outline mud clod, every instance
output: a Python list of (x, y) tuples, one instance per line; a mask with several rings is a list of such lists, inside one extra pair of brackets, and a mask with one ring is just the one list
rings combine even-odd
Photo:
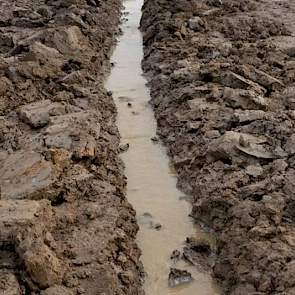
[(130, 147), (129, 143), (127, 143), (125, 144), (120, 146), (119, 149), (120, 153), (124, 153), (124, 152), (128, 151), (129, 147)]
[(187, 284), (193, 281), (192, 275), (187, 271), (174, 268), (171, 268), (170, 271), (169, 275), (168, 282), (170, 288), (173, 288), (180, 285)]

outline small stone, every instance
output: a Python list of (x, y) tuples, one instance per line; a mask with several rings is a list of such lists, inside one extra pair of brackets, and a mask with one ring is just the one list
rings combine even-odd
[(170, 288), (172, 288), (180, 285), (187, 284), (193, 281), (194, 280), (190, 272), (189, 272), (185, 270), (180, 270), (175, 268), (171, 268), (170, 271), (168, 280), (168, 284)]

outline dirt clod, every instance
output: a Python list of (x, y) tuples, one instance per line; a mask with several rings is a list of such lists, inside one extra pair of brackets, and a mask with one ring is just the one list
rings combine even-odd
[(180, 285), (187, 284), (193, 281), (192, 275), (187, 271), (174, 268), (171, 268), (170, 271), (168, 281), (169, 287), (172, 288)]

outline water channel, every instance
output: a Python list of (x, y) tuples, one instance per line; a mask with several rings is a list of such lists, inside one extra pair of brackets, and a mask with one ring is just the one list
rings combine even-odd
[[(172, 251), (176, 249), (181, 250), (186, 237), (204, 234), (197, 228), (189, 218), (190, 204), (178, 198), (183, 194), (176, 187), (176, 178), (173, 172), (169, 167), (169, 161), (165, 149), (160, 143), (156, 143), (151, 140), (156, 134), (156, 123), (152, 109), (148, 103), (150, 99), (149, 90), (146, 85), (146, 80), (143, 75), (141, 67), (141, 62), (143, 55), (142, 37), (138, 28), (141, 16), (142, 0), (128, 0), (123, 2), (128, 20), (122, 24), (123, 35), (119, 38), (117, 46), (113, 54), (112, 61), (115, 65), (106, 84), (106, 88), (112, 92), (118, 109), (118, 115), (117, 122), (122, 139), (122, 144), (129, 144), (129, 150), (121, 155), (126, 167), (125, 173), (128, 179), (127, 190), (127, 198), (136, 211), (140, 230), (137, 238), (137, 242), (142, 251), (142, 261), (147, 275), (144, 288), (147, 295), (214, 295), (218, 293), (210, 275), (197, 270), (197, 268), (183, 261), (179, 261), (175, 266), (170, 258)], [(195, 280), (191, 283), (174, 288), (168, 288), (168, 276), (170, 267), (189, 270)], [(153, 227), (159, 227), (159, 223), (161, 227), (158, 231)]]

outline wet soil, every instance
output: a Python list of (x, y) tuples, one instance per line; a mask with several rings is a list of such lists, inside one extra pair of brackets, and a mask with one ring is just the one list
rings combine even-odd
[[(146, 79), (142, 76), (141, 62), (143, 57), (142, 36), (138, 28), (141, 16), (141, 9), (143, 1), (133, 0), (123, 1), (125, 9), (123, 14), (127, 17), (122, 26), (123, 35), (119, 39), (111, 61), (115, 64), (105, 85), (112, 93), (118, 109), (118, 118), (117, 123), (121, 137), (122, 158), (126, 167), (125, 172), (127, 179), (127, 197), (136, 211), (138, 223), (140, 228), (137, 238), (138, 245), (142, 252), (141, 260), (146, 274), (144, 288), (146, 295), (166, 295), (170, 294), (185, 295), (194, 294), (198, 289), (198, 294), (207, 295), (219, 294), (210, 275), (205, 269), (193, 266), (190, 259), (195, 256), (191, 254), (191, 245), (185, 243), (187, 237), (192, 237), (197, 241), (204, 238), (211, 239), (200, 228), (194, 227), (192, 220), (188, 215), (191, 209), (189, 203), (179, 197), (183, 195), (176, 187), (175, 173), (170, 169), (166, 151), (156, 137), (156, 123), (151, 106), (147, 103), (150, 99), (149, 90), (146, 85)], [(211, 254), (209, 249), (206, 256)]]
[[(105, 78), (110, 69), (109, 59), (117, 36), (122, 5), (118, 0), (20, 0), (0, 2), (0, 293), (8, 295), (29, 294), (58, 295), (92, 294), (141, 295), (143, 269), (139, 259), (141, 253), (135, 242), (139, 222), (141, 226), (137, 241), (143, 251), (142, 260), (146, 267), (146, 293), (168, 293), (168, 276), (170, 286), (195, 279), (188, 287), (174, 289), (171, 294), (215, 294), (209, 277), (192, 266), (186, 271), (187, 265), (181, 256), (194, 265), (212, 273), (222, 286), (224, 294), (241, 295), (268, 294), (295, 295), (295, 229), (294, 225), (295, 141), (294, 125), (295, 115), (295, 2), (291, 0), (178, 0), (145, 0), (141, 25), (144, 47), (143, 68), (149, 80), (153, 107), (158, 126), (158, 135), (166, 146), (178, 177), (178, 185), (193, 205), (191, 217), (217, 240), (216, 244), (200, 238), (200, 229), (191, 226), (186, 202), (177, 200), (176, 180), (169, 177), (168, 160), (156, 136), (152, 112), (146, 104), (150, 97), (138, 66), (142, 55), (138, 30), (134, 27), (129, 28), (136, 40), (135, 56), (128, 63), (126, 77), (117, 78), (114, 96), (118, 101), (119, 121), (123, 139), (122, 146), (116, 124), (117, 111), (111, 93), (104, 88)], [(119, 153), (123, 153), (128, 179), (128, 196), (137, 211), (137, 216), (126, 198), (126, 179)], [(127, 46), (126, 62), (133, 54)], [(156, 188), (168, 192), (163, 199)], [(135, 76), (130, 75), (129, 70), (135, 70)]]
[(217, 254), (212, 269), (214, 276), (221, 282), (225, 294), (243, 295), (256, 294), (295, 294), (294, 268), (295, 254), (294, 184), (295, 180), (294, 150), (295, 140), (294, 128), (295, 74), (295, 2), (288, 0), (273, 1), (267, 0), (216, 0), (189, 1), (145, 0), (141, 25), (144, 36), (144, 55), (143, 68), (149, 79), (153, 107), (158, 125), (158, 134), (165, 144), (178, 175), (178, 187), (192, 197), (193, 208), (191, 215), (197, 223), (214, 232), (217, 239)]
[(120, 0), (72, 0), (60, 1), (48, 0), (0, 1), (0, 183), (1, 189), (0, 212), (0, 293), (8, 295), (31, 294), (56, 295), (93, 294), (142, 294), (140, 252), (135, 243), (135, 237), (138, 229), (134, 211), (125, 198), (126, 182), (123, 172), (123, 165), (119, 157), (119, 134), (115, 123), (116, 109), (111, 94), (104, 89), (105, 74), (109, 71), (109, 59), (118, 31), (121, 6)]

